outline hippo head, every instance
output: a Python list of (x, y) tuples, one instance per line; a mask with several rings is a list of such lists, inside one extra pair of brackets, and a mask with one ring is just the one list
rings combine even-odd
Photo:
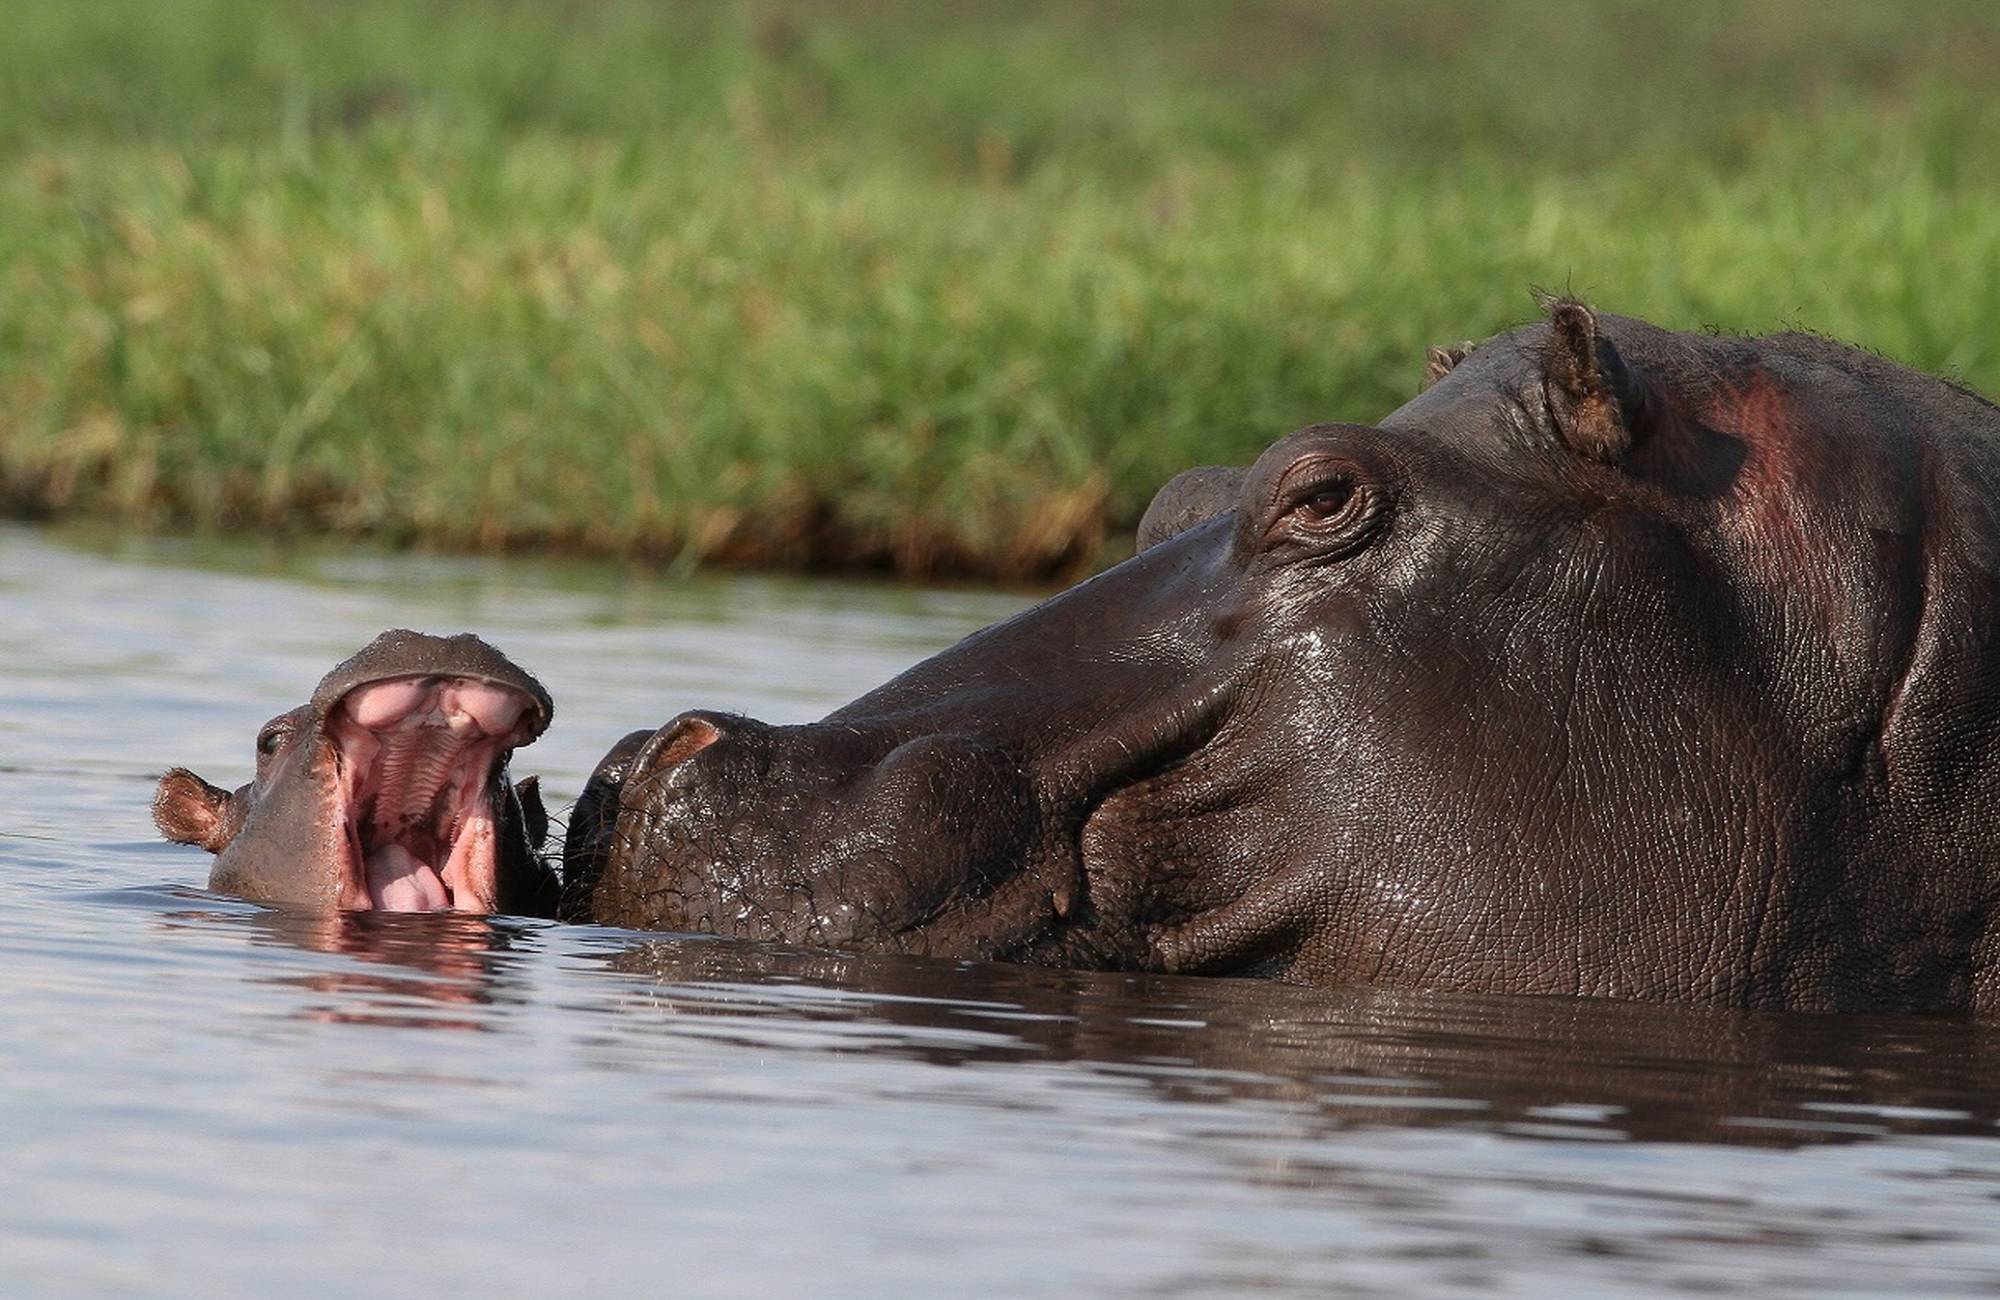
[(1991, 453), (1992, 408), (1947, 386), (1818, 339), (1684, 336), (1559, 302), (1540, 323), (1432, 358), (1432, 385), (1376, 425), (1322, 424), (1284, 436), (1246, 468), (1199, 470), (1170, 485), (1148, 513), (1135, 557), (929, 659), (815, 724), (782, 727), (703, 710), (626, 738), (599, 767), (569, 827), (564, 912), (614, 923), (830, 946), (1096, 966), (1524, 992), (1577, 992), (1798, 1006), (1919, 1004), (1912, 987), (1938, 1006), (1962, 997), (1979, 926), (1964, 829), (1916, 804), (2000, 771), (1940, 743), (1995, 744), (2000, 662), (1985, 652), (1945, 657), (1924, 648), (1943, 636), (1980, 646), (1993, 540), (1941, 530), (1983, 527), (1991, 512), (1926, 510), (1922, 494), (1972, 476), (1951, 467)]
[[(1514, 777), (1518, 766), (1610, 740), (1556, 721), (1598, 724), (1668, 687), (1672, 666), (1635, 694), (1606, 694), (1629, 647), (1674, 641), (1698, 654), (1701, 594), (1684, 591), (1685, 550), (1608, 554), (1604, 463), (1564, 433), (1580, 405), (1550, 406), (1551, 329), (1546, 324), (1489, 344), (1479, 380), (1439, 385), (1379, 426), (1317, 425), (1281, 438), (1248, 468), (1195, 470), (1167, 488), (1146, 516), (1136, 557), (934, 657), (813, 725), (781, 726), (700, 710), (630, 738), (606, 760), (571, 825), (569, 911), (619, 923), (818, 944), (1095, 965), (1285, 973), (1331, 942), (1329, 918), (1378, 887), (1414, 892), (1418, 881), (1376, 882), (1490, 852), (1495, 834), (1528, 840), (1555, 814)], [(1575, 360), (1598, 399), (1615, 387), (1590, 354)], [(1631, 621), (1615, 639), (1592, 634), (1618, 618)]]
[(215, 852), (210, 888), (262, 902), (360, 910), (553, 913), (555, 874), (536, 856), (548, 824), (533, 779), (512, 788), (505, 772), (510, 753), (540, 736), (553, 714), (550, 697), (537, 680), (470, 633), (446, 638), (393, 629), (326, 674), (308, 702), (266, 723), (256, 738), (256, 779), (231, 794), (178, 767), (162, 777), (154, 803), (154, 819), (167, 838)]

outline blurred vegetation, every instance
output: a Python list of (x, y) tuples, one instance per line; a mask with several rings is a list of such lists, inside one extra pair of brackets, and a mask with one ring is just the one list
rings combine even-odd
[(93, 514), (136, 523), (360, 534), (453, 546), (534, 545), (749, 563), (1023, 575), (1078, 569), (1114, 553), (1155, 487), (1187, 464), (1247, 459), (1280, 432), (1315, 419), (1374, 420), (1413, 393), (1426, 343), (1481, 337), (1530, 315), (1529, 285), (1568, 288), (1606, 307), (1684, 328), (1812, 326), (1994, 393), (2000, 380), (2000, 7), (1978, 0), (1906, 8), (1859, 0), (1667, 3), (1110, 0), (1056, 2), (501, 0), (19, 0), (0, 44), (0, 501), (16, 512)]

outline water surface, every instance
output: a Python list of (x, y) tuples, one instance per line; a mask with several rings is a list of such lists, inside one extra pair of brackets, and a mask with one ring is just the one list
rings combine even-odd
[(2000, 1284), (2000, 1032), (1957, 1020), (1738, 1015), (1590, 1001), (1446, 997), (801, 953), (733, 942), (504, 919), (290, 915), (205, 894), (205, 854), (157, 841), (146, 815), (153, 779), (176, 762), (228, 786), (247, 778), (256, 728), (384, 626), (479, 630), (545, 679), (558, 701), (555, 727), (515, 761), (564, 804), (617, 736), (699, 704), (791, 722), (816, 716), (1022, 602), (1008, 596), (743, 578), (684, 581), (608, 568), (78, 539), (0, 529), (0, 1164), (0, 1292), (230, 1296), (379, 1294), (1016, 1295), (1630, 1294), (1719, 1289), (1808, 1294), (1993, 1294)]

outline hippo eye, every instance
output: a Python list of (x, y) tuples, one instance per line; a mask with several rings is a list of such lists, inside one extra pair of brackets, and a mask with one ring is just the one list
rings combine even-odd
[(1341, 478), (1320, 485), (1298, 500), (1293, 510), (1305, 524), (1317, 526), (1339, 519), (1348, 511), (1355, 499), (1355, 486), (1351, 480)]
[(281, 745), (287, 733), (287, 729), (283, 727), (271, 727), (262, 732), (257, 739), (256, 748), (259, 755), (268, 757), (275, 754)]
[(1368, 543), (1386, 517), (1390, 496), (1381, 475), (1347, 457), (1316, 449), (1301, 456), (1282, 473), (1269, 501), (1260, 548), (1301, 562), (1320, 564), (1339, 559)]

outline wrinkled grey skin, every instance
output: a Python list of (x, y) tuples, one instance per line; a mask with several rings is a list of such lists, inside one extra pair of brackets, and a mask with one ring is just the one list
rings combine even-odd
[[(338, 868), (349, 829), (337, 810), (338, 747), (329, 736), (329, 720), (349, 694), (364, 685), (407, 678), (462, 678), (499, 684), (532, 697), (530, 740), (545, 730), (554, 708), (542, 684), (472, 633), (443, 638), (397, 628), (383, 633), (326, 675), (305, 704), (276, 717), (259, 731), (255, 780), (230, 793), (183, 768), (170, 769), (162, 779), (154, 803), (155, 821), (167, 838), (215, 852), (210, 888), (255, 901), (318, 908), (366, 908), (367, 895)], [(516, 787), (509, 784), (505, 752), (493, 766), (487, 787), (498, 821), (498, 901), (501, 912), (553, 916), (558, 888), (556, 873), (536, 853), (547, 832), (547, 819), (533, 777)]]
[(1431, 359), (1436, 384), (1376, 425), (1317, 425), (1280, 439), (1251, 466), (1178, 480), (1153, 508), (1136, 557), (928, 660), (814, 725), (781, 727), (700, 711), (625, 739), (593, 780), (569, 832), (565, 914), (611, 923), (865, 950), (1497, 992), (1593, 994), (1768, 1008), (2000, 1010), (2000, 656), (2000, 411), (1970, 394), (1851, 349), (1803, 335), (1751, 340), (1677, 334), (1559, 302), (1546, 321)]

